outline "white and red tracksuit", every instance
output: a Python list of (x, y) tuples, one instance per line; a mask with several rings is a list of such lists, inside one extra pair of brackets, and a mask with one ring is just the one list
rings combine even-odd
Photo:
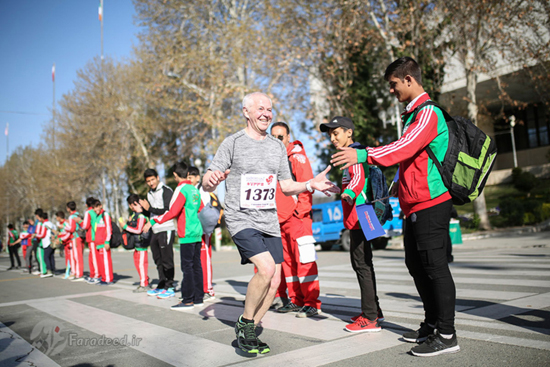
[[(148, 270), (148, 252), (146, 247), (142, 248), (136, 247), (133, 255), (134, 263), (140, 279), (140, 286), (145, 287), (149, 285)], [(129, 222), (133, 222), (136, 215), (137, 217), (137, 222), (135, 227), (134, 227), (127, 224), (122, 228), (132, 234), (139, 235), (143, 232), (143, 228), (147, 220), (147, 219), (143, 214), (134, 212), (130, 218)]]
[(74, 255), (73, 250), (73, 244), (72, 242), (73, 238), (73, 234), (67, 230), (68, 224), (68, 220), (61, 220), (58, 225), (61, 229), (58, 237), (63, 245), (66, 268), (68, 265), (70, 268), (70, 274), (74, 276), (74, 270), (75, 264), (73, 256)]
[(110, 214), (102, 210), (93, 223), (92, 240), (96, 247), (98, 271), (101, 281), (109, 283), (113, 281), (113, 272), (111, 254), (110, 248), (106, 248), (109, 244), (109, 242), (112, 236), (112, 224)]
[(92, 224), (95, 219), (96, 215), (92, 208), (88, 208), (88, 209), (85, 213), (84, 218), (80, 225), (82, 229), (86, 230), (86, 242), (88, 243), (89, 251), (89, 270), (91, 278), (99, 278), (99, 272), (97, 254), (96, 247), (94, 241), (92, 241), (92, 230), (93, 232)]
[(71, 264), (72, 272), (77, 279), (83, 277), (84, 264), (83, 259), (83, 240), (78, 235), (77, 231), (79, 228), (78, 222), (79, 220), (79, 215), (77, 211), (71, 212), (67, 221), (67, 225), (66, 230), (71, 233), (73, 237), (71, 241), (72, 243), (71, 247), (74, 264), (75, 265)]
[[(297, 239), (306, 236), (312, 236), (312, 222), (311, 218), (312, 194), (306, 191), (297, 196), (287, 196), (283, 194), (278, 183), (276, 198), (278, 216), (281, 229), (281, 237), (283, 245), (284, 259), (282, 266), (282, 272), (288, 291), (288, 295), (292, 302), (299, 306), (308, 306), (320, 309), (321, 305), (319, 298), (320, 290), (318, 278), (318, 270), (316, 262), (301, 264), (300, 259)], [(292, 175), (296, 182), (304, 182), (314, 178), (313, 173), (302, 143), (298, 141), (293, 141), (287, 147), (287, 152)], [(279, 296), (285, 297), (283, 285), (278, 290)]]

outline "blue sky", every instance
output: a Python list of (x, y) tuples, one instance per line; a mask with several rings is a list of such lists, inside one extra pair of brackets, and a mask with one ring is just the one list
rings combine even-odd
[[(101, 30), (98, 15), (99, 0), (24, 0), (10, 1), (4, 0), (0, 20), (0, 68), (2, 72), (0, 78), (0, 165), (4, 164), (6, 157), (6, 137), (3, 130), (9, 122), (9, 148), (12, 153), (18, 146), (39, 145), (43, 127), (51, 118), (53, 90), (51, 73), (52, 65), (56, 63), (56, 101), (61, 100), (62, 96), (73, 88), (77, 70), (82, 69), (86, 63), (101, 53)], [(119, 60), (131, 57), (133, 46), (137, 45), (138, 28), (133, 24), (134, 8), (131, 0), (104, 0), (104, 54)]]

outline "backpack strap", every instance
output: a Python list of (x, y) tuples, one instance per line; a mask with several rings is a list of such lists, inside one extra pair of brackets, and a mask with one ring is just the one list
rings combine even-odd
[[(421, 104), (411, 113), (413, 114), (412, 121), (416, 119), (417, 114), (419, 113), (421, 109), (427, 106), (432, 105), (440, 109), (441, 110), (446, 121), (452, 120), (453, 119), (446, 110), (442, 108), (439, 104), (432, 100), (427, 100)], [(425, 149), (429, 156), (436, 166), (441, 176), (443, 177), (443, 168), (441, 164), (434, 154), (432, 150), (428, 145)]]

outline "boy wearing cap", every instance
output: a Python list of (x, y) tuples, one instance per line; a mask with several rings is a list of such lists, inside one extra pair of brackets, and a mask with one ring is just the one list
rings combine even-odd
[[(361, 314), (351, 318), (352, 323), (346, 326), (345, 330), (352, 332), (378, 332), (382, 329), (379, 324), (384, 319), (380, 308), (376, 291), (375, 274), (372, 260), (373, 256), (370, 242), (365, 237), (359, 223), (355, 209), (355, 205), (364, 204), (367, 199), (372, 202), (372, 193), (369, 189), (368, 181), (369, 165), (355, 164), (343, 171), (342, 184), (342, 204), (344, 219), (344, 225), (350, 232), (351, 243), (350, 248), (350, 255), (352, 267), (356, 273), (360, 288), (361, 296)], [(353, 141), (354, 124), (350, 118), (338, 116), (333, 118), (331, 122), (319, 125), (321, 132), (327, 132), (332, 143), (336, 149), (347, 147), (358, 149), (365, 149), (361, 144)]]

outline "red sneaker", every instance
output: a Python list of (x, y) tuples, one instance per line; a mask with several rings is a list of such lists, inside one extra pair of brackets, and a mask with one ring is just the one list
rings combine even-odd
[(359, 316), (355, 322), (346, 326), (344, 330), (351, 332), (377, 332), (381, 331), (381, 327), (378, 325), (378, 321), (374, 321), (368, 320), (368, 319), (361, 316)]
[[(379, 323), (384, 321), (385, 319), (384, 317), (381, 309), (378, 309), (378, 312), (377, 319)], [(350, 318), (351, 322), (355, 322), (362, 314)]]

